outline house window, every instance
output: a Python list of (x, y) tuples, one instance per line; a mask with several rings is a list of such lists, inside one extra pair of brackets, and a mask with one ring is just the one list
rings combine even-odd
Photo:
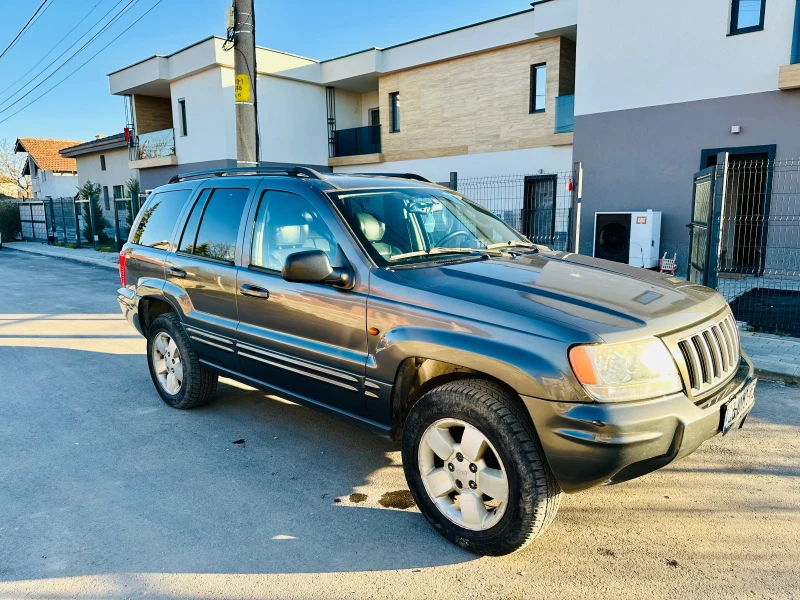
[(117, 185), (113, 186), (113, 196), (115, 200), (124, 198), (125, 196), (124, 186), (122, 185)]
[(110, 206), (109, 191), (107, 186), (103, 186), (102, 190), (103, 192), (104, 204), (104, 208), (107, 212), (108, 211), (110, 210)]
[(530, 113), (541, 113), (545, 112), (546, 106), (546, 64), (531, 65), (530, 84)]
[(734, 35), (756, 31), (760, 31), (764, 29), (764, 21), (766, 0), (732, 0), (731, 6), (730, 35)]
[(400, 132), (400, 105), (399, 92), (389, 93), (390, 102), (391, 120), (391, 125), (390, 132)]
[(101, 170), (104, 171), (106, 170), (106, 164), (105, 155), (100, 155), (100, 160)]
[(179, 98), (178, 101), (179, 106), (180, 122), (180, 136), (187, 136), (188, 134), (187, 122), (186, 107), (185, 98)]

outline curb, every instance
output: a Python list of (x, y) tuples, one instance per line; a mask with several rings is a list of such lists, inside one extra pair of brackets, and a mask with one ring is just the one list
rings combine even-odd
[(63, 260), (79, 264), (107, 269), (109, 270), (118, 271), (118, 267), (102, 262), (97, 262), (73, 256), (64, 256), (51, 254), (41, 253), (30, 250), (26, 250), (19, 248), (4, 245), (3, 250), (17, 251), (26, 254), (34, 255), (43, 257)]

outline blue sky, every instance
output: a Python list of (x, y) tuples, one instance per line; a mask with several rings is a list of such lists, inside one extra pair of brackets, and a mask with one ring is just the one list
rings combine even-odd
[[(100, 133), (106, 135), (120, 132), (124, 125), (123, 99), (109, 95), (107, 73), (155, 54), (167, 54), (212, 34), (224, 35), (226, 9), (231, 0), (164, 0), (132, 27), (128, 27), (158, 0), (50, 0), (31, 28), (0, 60), (0, 91), (0, 111), (0, 130), (0, 138), (35, 137), (87, 140)], [(317, 59), (325, 59), (375, 46), (383, 47), (479, 21), (530, 8), (530, 2), (523, 0), (406, 0), (399, 2), (356, 0), (297, 0), (286, 2), (275, 0), (256, 0), (257, 44)], [(40, 4), (41, 0), (0, 1), (0, 52), (8, 45)], [(17, 92), (35, 74), (46, 69), (34, 85), (67, 58), (130, 1), (128, 12), (75, 58), (28, 96), (11, 106), (31, 85)], [(79, 66), (113, 39), (117, 40), (80, 70), (39, 100), (15, 116), (10, 116)], [(83, 22), (46, 58), (46, 53), (85, 17)], [(109, 16), (78, 42), (81, 35), (110, 11)], [(66, 50), (66, 54), (50, 68), (45, 67)]]

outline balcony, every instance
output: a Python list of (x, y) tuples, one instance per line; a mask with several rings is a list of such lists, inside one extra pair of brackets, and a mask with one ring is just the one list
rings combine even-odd
[(171, 128), (137, 135), (129, 148), (129, 167), (139, 169), (153, 167), (175, 165), (177, 161), (175, 147), (174, 130)]
[(555, 124), (554, 133), (559, 134), (574, 132), (574, 95), (565, 95), (556, 97), (555, 101)]
[(338, 130), (335, 133), (335, 153), (334, 157), (344, 157), (377, 154), (381, 153), (381, 137), (379, 124), (378, 125)]

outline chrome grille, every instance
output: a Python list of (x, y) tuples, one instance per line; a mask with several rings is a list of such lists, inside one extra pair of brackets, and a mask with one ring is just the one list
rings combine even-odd
[(740, 344), (737, 324), (732, 314), (728, 313), (724, 318), (710, 326), (678, 341), (678, 346), (685, 362), (692, 395), (696, 397), (712, 390), (729, 379), (738, 367), (740, 359)]

